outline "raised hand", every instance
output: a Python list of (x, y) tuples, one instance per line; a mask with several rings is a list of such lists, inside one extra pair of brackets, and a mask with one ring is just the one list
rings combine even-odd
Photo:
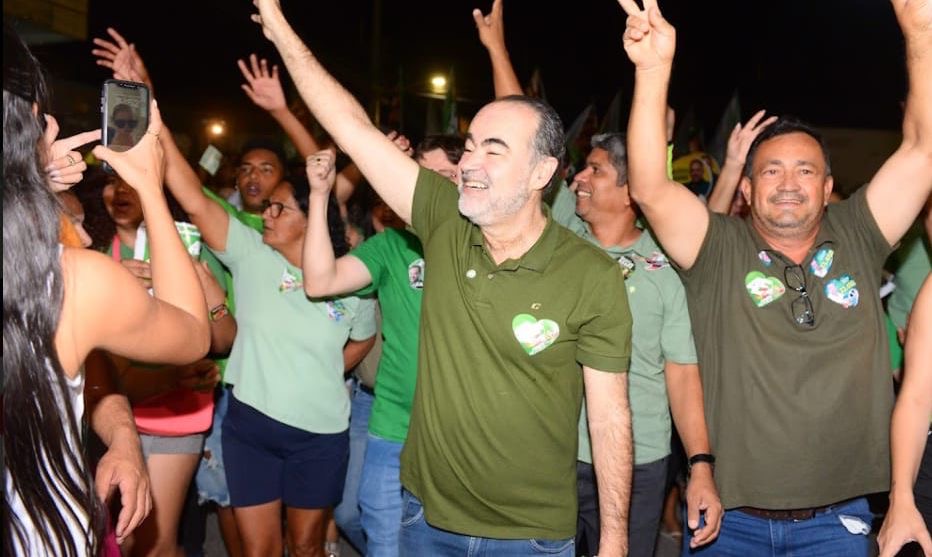
[(891, 0), (898, 21), (904, 35), (908, 38), (917, 38), (921, 36), (925, 37), (927, 45), (932, 41), (932, 0)]
[(618, 0), (622, 8), (627, 14), (626, 29), (623, 36), (623, 44), (627, 54), (638, 70), (648, 70), (659, 67), (670, 66), (674, 58), (676, 39), (675, 28), (664, 19), (657, 4), (657, 0), (643, 0), (644, 10), (640, 9), (635, 0)]
[(331, 150), (325, 149), (307, 157), (306, 162), (306, 170), (312, 194), (320, 194), (328, 197), (336, 179), (335, 164), (335, 153)]
[(253, 0), (253, 4), (258, 9), (259, 13), (251, 15), (251, 20), (255, 22), (261, 26), (264, 36), (271, 41), (275, 41), (274, 31), (276, 26), (286, 22), (280, 6), (280, 0)]
[(98, 38), (93, 39), (94, 44), (101, 48), (92, 49), (92, 53), (97, 59), (96, 64), (109, 68), (113, 71), (115, 79), (134, 81), (144, 83), (152, 91), (153, 87), (152, 82), (146, 67), (141, 57), (136, 50), (134, 44), (128, 43), (113, 27), (106, 30), (113, 40), (109, 40)]
[(98, 129), (77, 134), (66, 138), (56, 139), (60, 130), (56, 119), (49, 115), (45, 115), (47, 124), (44, 136), (45, 142), (48, 149), (48, 160), (45, 170), (47, 174), (49, 183), (53, 191), (62, 191), (81, 181), (84, 171), (88, 168), (82, 156), (76, 149), (81, 146), (101, 139), (101, 130)]
[(279, 77), (277, 65), (273, 65), (269, 72), (269, 65), (266, 59), (258, 60), (255, 54), (251, 54), (249, 58), (250, 66), (246, 65), (245, 61), (241, 59), (237, 61), (238, 66), (247, 82), (241, 86), (244, 91), (254, 104), (265, 110), (270, 112), (287, 109), (287, 104)]
[(162, 122), (156, 101), (150, 100), (150, 119), (149, 126), (138, 143), (129, 150), (122, 152), (114, 151), (102, 145), (95, 146), (92, 153), (99, 159), (109, 163), (125, 182), (142, 195), (157, 192), (161, 195), (162, 181), (164, 173), (164, 164), (163, 151), (158, 136), (162, 128)]
[(414, 150), (410, 143), (410, 140), (405, 135), (393, 130), (387, 133), (386, 137), (391, 140), (396, 147), (403, 153), (408, 156), (413, 156)]
[(735, 127), (730, 135), (727, 145), (726, 156), (726, 163), (732, 163), (742, 165), (745, 163), (746, 157), (751, 145), (757, 136), (768, 126), (777, 120), (778, 116), (771, 116), (762, 120), (767, 110), (761, 110), (756, 113), (742, 126), (740, 121)]
[(474, 9), (472, 13), (479, 35), (480, 42), (489, 50), (505, 50), (505, 36), (502, 9), (503, 0), (494, 0), (489, 15), (483, 15), (480, 9)]

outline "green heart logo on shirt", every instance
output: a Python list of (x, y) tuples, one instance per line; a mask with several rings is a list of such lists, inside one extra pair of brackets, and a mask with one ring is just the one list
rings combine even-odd
[(785, 287), (776, 277), (770, 276), (766, 276), (762, 273), (758, 271), (753, 271), (746, 274), (745, 281), (746, 288), (752, 300), (757, 307), (762, 307), (767, 305), (780, 298), (785, 292)]
[(513, 319), (512, 325), (515, 337), (527, 353), (532, 356), (542, 351), (554, 343), (559, 335), (559, 325), (554, 321), (547, 319), (538, 320), (533, 316), (529, 314), (518, 314)]

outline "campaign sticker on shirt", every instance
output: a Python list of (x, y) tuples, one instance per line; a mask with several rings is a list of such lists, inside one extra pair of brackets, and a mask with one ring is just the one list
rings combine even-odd
[(834, 254), (834, 250), (830, 248), (820, 248), (810, 262), (810, 269), (813, 275), (820, 278), (824, 278), (830, 270), (833, 263)]
[(645, 269), (648, 271), (655, 271), (669, 266), (669, 261), (663, 253), (654, 251), (651, 256), (645, 259)]
[(332, 300), (326, 302), (328, 317), (335, 322), (341, 322), (344, 317), (346, 316), (347, 312), (346, 308), (342, 301), (338, 300)]
[(623, 278), (626, 279), (635, 271), (636, 266), (634, 261), (630, 257), (623, 255), (617, 260), (622, 270)]
[(279, 292), (283, 293), (293, 291), (303, 287), (302, 283), (297, 276), (292, 274), (286, 267), (283, 272), (279, 286)]
[(856, 283), (850, 275), (844, 274), (837, 278), (833, 279), (826, 283), (824, 289), (826, 297), (830, 300), (840, 305), (844, 308), (848, 308), (857, 306), (859, 302), (859, 292)]
[(425, 265), (423, 258), (419, 258), (411, 263), (408, 267), (408, 272), (409, 284), (411, 288), (419, 290), (423, 288)]
[(772, 265), (772, 259), (766, 251), (762, 250), (757, 254), (759, 259), (764, 266), (768, 267)]
[(785, 292), (785, 288), (781, 281), (775, 277), (771, 276), (767, 276), (758, 271), (752, 271), (747, 274), (745, 278), (745, 286), (754, 304), (758, 307), (763, 307), (773, 302), (782, 297)]
[(554, 321), (547, 319), (538, 320), (533, 315), (521, 313), (515, 316), (512, 323), (514, 335), (528, 355), (532, 356), (544, 350), (553, 344), (558, 337), (560, 332), (559, 325)]

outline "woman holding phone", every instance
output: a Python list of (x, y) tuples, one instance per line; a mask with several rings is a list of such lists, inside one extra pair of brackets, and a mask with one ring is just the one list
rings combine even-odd
[[(132, 358), (186, 363), (205, 355), (209, 341), (207, 312), (194, 268), (177, 234), (161, 192), (162, 152), (157, 138), (162, 126), (155, 103), (151, 103), (151, 124), (138, 146), (120, 154), (98, 145), (94, 156), (111, 164), (139, 193), (150, 228), (153, 279), (158, 293), (152, 298), (127, 270), (99, 253), (59, 245), (59, 204), (44, 172), (52, 157), (43, 136), (48, 106), (47, 88), (38, 62), (8, 25), (4, 25), (4, 135), (3, 218), (4, 222), (3, 343), (4, 511), (2, 521), (3, 554), (12, 555), (96, 555), (105, 529), (104, 498), (110, 494), (112, 477), (91, 478), (83, 454), (81, 432), (83, 412), (83, 361), (93, 349), (100, 348)], [(128, 493), (120, 491), (124, 504), (135, 509), (133, 517), (121, 517), (116, 534), (122, 537), (149, 512), (148, 492)], [(135, 433), (131, 424), (110, 424), (109, 431), (131, 438)], [(116, 293), (122, 302), (117, 310), (108, 303)]]

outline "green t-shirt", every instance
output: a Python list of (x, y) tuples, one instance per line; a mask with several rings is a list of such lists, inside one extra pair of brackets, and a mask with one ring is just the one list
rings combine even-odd
[(418, 335), (425, 267), (422, 247), (416, 236), (404, 230), (388, 229), (366, 240), (350, 254), (363, 262), (372, 276), (372, 285), (363, 292), (377, 291), (383, 317), (382, 324), (383, 347), (375, 382), (376, 395), (369, 421), (369, 432), (384, 439), (400, 442), (406, 439), (415, 387), (417, 367)]
[(285, 424), (314, 433), (337, 433), (348, 429), (349, 400), (344, 381), (343, 347), (348, 338), (361, 341), (375, 335), (374, 301), (351, 297), (311, 301), (304, 293), (301, 270), (290, 264), (280, 253), (263, 243), (259, 234), (236, 219), (230, 219), (225, 251), (215, 254), (231, 270), (238, 307), (237, 321), (238, 329), (227, 368), (228, 381), (234, 385), (233, 394), (238, 400)]
[(882, 264), (891, 250), (870, 213), (863, 188), (845, 201), (828, 207), (813, 247), (802, 264), (806, 289), (814, 313), (815, 327), (804, 328), (793, 319), (805, 306), (800, 295), (787, 282), (787, 258), (766, 244), (747, 221), (711, 213), (708, 231), (693, 268), (682, 272), (698, 350), (711, 445), (717, 459), (715, 475), (725, 509), (746, 506), (770, 509), (794, 509), (821, 506), (870, 493), (888, 490), (890, 477), (889, 429), (893, 390), (883, 310), (878, 296)]
[(550, 220), (539, 239), (520, 259), (494, 263), (485, 248), (482, 231), (457, 212), (458, 195), (445, 178), (421, 168), (414, 196), (411, 222), (421, 240), (430, 274), (424, 289), (417, 383), (409, 433), (401, 458), (401, 483), (424, 502), (425, 518), (432, 526), (467, 535), (505, 539), (535, 538), (560, 539), (574, 535), (576, 528), (576, 478), (577, 427), (583, 387), (580, 364), (606, 372), (624, 372), (629, 364), (631, 319), (619, 266), (599, 250)]
[[(574, 195), (564, 186), (557, 195), (554, 208), (554, 219), (582, 238), (601, 248), (622, 265), (633, 322), (632, 337), (632, 350), (628, 389), (632, 420), (634, 447), (634, 461), (636, 465), (651, 463), (669, 455), (672, 426), (664, 370), (667, 361), (683, 364), (695, 364), (697, 360), (683, 284), (649, 231), (645, 229), (635, 243), (627, 247), (614, 246), (608, 247), (601, 246), (589, 227), (573, 210), (566, 211), (567, 200), (572, 204)], [(579, 422), (579, 460), (592, 463), (590, 441), (584, 403)], [(557, 210), (561, 211), (561, 220), (557, 220)]]
[(887, 308), (888, 312), (894, 324), (901, 329), (906, 327), (907, 318), (920, 288), (932, 269), (929, 246), (923, 226), (916, 224), (904, 236), (895, 252), (891, 255), (888, 261), (889, 270), (894, 271), (896, 287), (889, 297)]

